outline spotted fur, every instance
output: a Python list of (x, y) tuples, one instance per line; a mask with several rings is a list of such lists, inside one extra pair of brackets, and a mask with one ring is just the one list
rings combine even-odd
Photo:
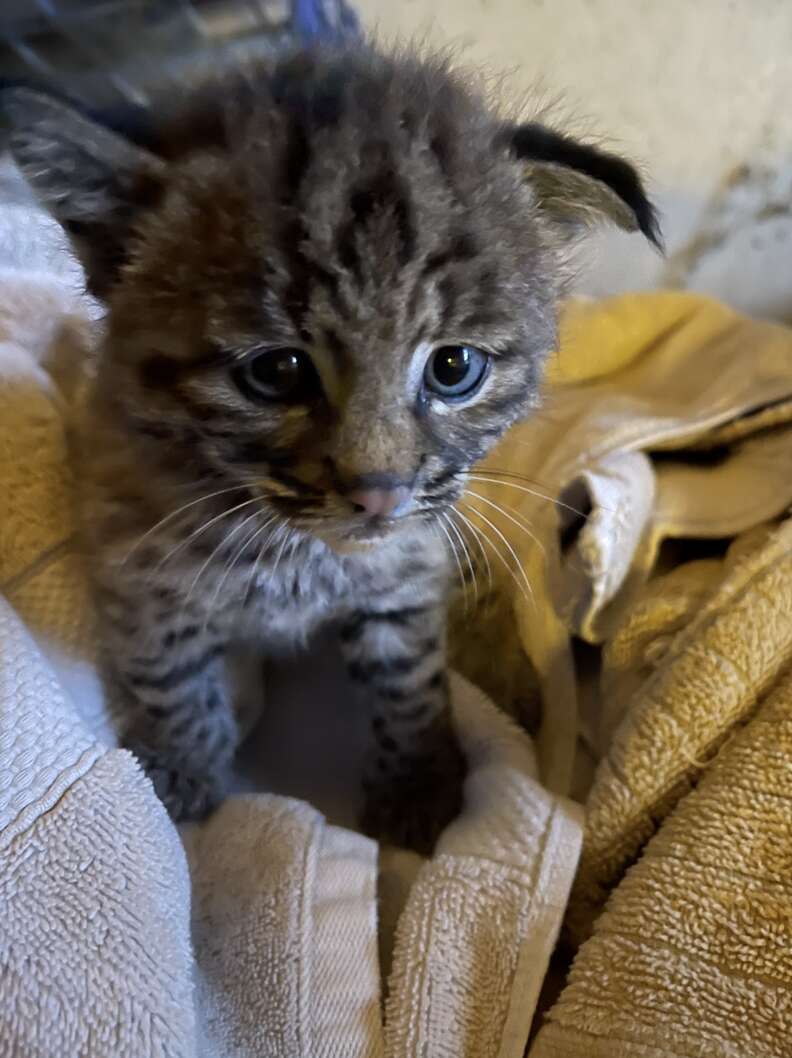
[[(555, 343), (555, 306), (562, 288), (569, 233), (596, 213), (657, 238), (654, 215), (637, 176), (627, 163), (535, 125), (513, 127), (443, 61), (361, 50), (291, 55), (270, 65), (231, 70), (162, 98), (143, 119), (120, 115), (89, 118), (47, 97), (19, 89), (4, 98), (13, 152), (40, 198), (67, 229), (86, 268), (88, 287), (107, 302), (107, 325), (80, 442), (81, 510), (109, 664), (130, 705), (128, 738), (175, 818), (198, 818), (220, 800), (239, 735), (226, 672), (228, 650), (241, 639), (271, 651), (302, 646), (321, 625), (336, 624), (352, 681), (367, 695), (378, 749), (368, 775), (365, 827), (377, 835), (425, 849), (458, 807), (463, 765), (451, 733), (445, 665), (450, 552), (442, 517), (462, 494), (464, 472), (536, 404), (542, 362)], [(251, 399), (238, 380), (251, 356), (272, 345), (307, 351), (322, 383), (308, 399), (287, 404)], [(476, 395), (458, 405), (436, 400), (421, 381), (424, 364), (433, 347), (457, 342), (487, 351), (490, 369)], [(407, 488), (411, 497), (405, 516), (382, 523), (364, 519), (347, 498), (352, 485)]]

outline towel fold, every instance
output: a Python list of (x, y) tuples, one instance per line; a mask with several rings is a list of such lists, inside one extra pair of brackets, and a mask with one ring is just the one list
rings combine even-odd
[(516, 553), (529, 583), (519, 587), (495, 557), (492, 569), (503, 591), (513, 597), (513, 610), (521, 641), (539, 679), (544, 708), (537, 744), (542, 778), (551, 789), (568, 794), (573, 780), (578, 730), (576, 677), (570, 635), (597, 645), (609, 639), (634, 606), (668, 540), (726, 538), (781, 515), (792, 503), (792, 331), (782, 326), (749, 320), (707, 298), (681, 293), (628, 294), (599, 304), (571, 303), (563, 320), (561, 349), (550, 365), (547, 406), (531, 421), (510, 433), (471, 479), (463, 508), (496, 551), (504, 548), (480, 514), (494, 523)]
[[(677, 679), (659, 678), (664, 695), (639, 696), (641, 711), (620, 735), (619, 763), (607, 764), (598, 776), (588, 836), (590, 844), (575, 895), (573, 922), (580, 922), (634, 859), (639, 844), (670, 813), (616, 889), (579, 952), (566, 987), (530, 1053), (531, 1058), (649, 1058), (736, 1058), (787, 1058), (792, 1031), (792, 677), (779, 671), (792, 660), (789, 643), (781, 650), (773, 629), (792, 628), (792, 615), (783, 607), (792, 597), (792, 568), (776, 537), (762, 557), (756, 556), (741, 577), (747, 605), (757, 607), (752, 637), (730, 635), (722, 612), (692, 638), (684, 637), (691, 651), (668, 662)], [(679, 762), (687, 758), (686, 771), (668, 767), (672, 751)], [(682, 730), (694, 736), (682, 747), (674, 745)], [(769, 626), (769, 643), (759, 649), (762, 629)], [(781, 535), (789, 548), (792, 524), (788, 522)], [(678, 715), (685, 702), (698, 719)], [(746, 653), (763, 656), (756, 669)], [(752, 720), (741, 726), (765, 692)], [(755, 651), (738, 649), (751, 638)], [(628, 733), (643, 746), (629, 746)], [(707, 765), (717, 743), (723, 747)]]
[[(572, 310), (555, 371), (556, 388), (545, 416), (507, 438), (476, 480), (475, 492), (506, 508), (502, 515), (487, 507), (529, 573), (534, 601), (513, 590), (515, 615), (540, 682), (545, 710), (538, 746), (543, 776), (558, 790), (576, 774), (575, 740), (599, 761), (587, 799), (583, 850), (566, 920), (567, 937), (579, 947), (567, 982), (531, 1049), (531, 1058), (587, 1058), (591, 1055), (787, 1058), (792, 1030), (792, 873), (790, 734), (792, 643), (792, 520), (783, 520), (792, 503), (792, 331), (743, 319), (704, 298), (663, 294), (626, 297)], [(578, 695), (586, 704), (585, 725), (576, 725)], [(602, 646), (602, 672), (598, 672), (591, 646)], [(573, 649), (573, 635), (592, 645)], [(536, 541), (513, 523), (527, 523)]]
[[(433, 858), (418, 874), (398, 925), (385, 1024), (386, 1054), (397, 1058), (424, 1054), (439, 1058), (466, 1055), (522, 1058), (541, 986), (557, 936), (559, 918), (566, 904), (571, 863), (576, 861), (580, 815), (577, 805), (549, 797), (535, 778), (536, 766), (531, 746), (510, 721), (475, 690), (455, 680), (455, 720), (471, 770), (465, 787), (465, 813), (442, 834)], [(517, 942), (504, 947), (502, 935), (511, 935)]]
[[(586, 837), (569, 917), (570, 925), (580, 937), (588, 931), (608, 892), (656, 829), (658, 823), (694, 785), (727, 738), (747, 720), (792, 662), (792, 520), (787, 520), (753, 551), (743, 552), (709, 596), (666, 646), (662, 660), (635, 693), (601, 763), (587, 803)], [(641, 620), (640, 608), (620, 638), (627, 639), (632, 622)], [(792, 825), (788, 835), (792, 849)], [(676, 577), (683, 578), (683, 566)]]

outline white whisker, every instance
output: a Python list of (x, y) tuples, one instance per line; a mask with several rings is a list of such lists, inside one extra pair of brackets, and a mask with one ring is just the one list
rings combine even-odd
[[(151, 575), (158, 573), (165, 564), (200, 535), (213, 525), (242, 509), (260, 501), (259, 497), (252, 497), (240, 504), (220, 513), (204, 523), (182, 540), (161, 559), (154, 568)], [(218, 546), (225, 542), (225, 537)], [(212, 554), (216, 552), (216, 547)]]
[(278, 568), (286, 546), (295, 531), (284, 522), (281, 527), (285, 529), (285, 535), (277, 553), (272, 570), (272, 579), (275, 580)]
[[(496, 534), (503, 543), (512, 557), (517, 568), (522, 575), (523, 579), (528, 590), (528, 596), (534, 605), (533, 591), (524, 569), (520, 563), (517, 555), (509, 541), (496, 525), (479, 510), (470, 504), (465, 504), (466, 508), (483, 520)], [(507, 567), (517, 583), (519, 582), (514, 572), (506, 562)], [(496, 552), (503, 562), (503, 556)]]
[(469, 551), (461, 534), (455, 523), (446, 513), (442, 513), (441, 517), (448, 525), (459, 542), (468, 567), (470, 571), (474, 594), (474, 599), (473, 608), (475, 613), (478, 604), (479, 594), (474, 565), (471, 558)]
[(159, 529), (182, 513), (198, 504), (228, 493), (245, 488), (245, 486), (240, 485), (218, 490), (193, 500), (167, 515), (161, 519), (145, 532), (141, 536), (130, 549), (122, 560), (120, 566), (124, 565), (135, 551), (141, 546), (143, 542)]
[[(477, 527), (470, 523), (472, 529), (479, 533), (484, 542), (489, 545), (494, 554), (499, 560), (514, 581), (524, 598), (529, 602), (529, 597), (526, 592), (525, 588), (506, 559), (483, 527)], [(462, 512), (457, 510), (457, 513), (462, 514)]]
[[(531, 540), (536, 544), (546, 560), (546, 553), (545, 548), (541, 541), (528, 525), (523, 524), (518, 518), (509, 513), (503, 506), (471, 490), (467, 489), (465, 495), (471, 496), (486, 504), (494, 509), (528, 535)], [(520, 514), (516, 510), (514, 514)], [(521, 515), (523, 519), (526, 517)]]
[[(240, 557), (255, 539), (275, 520), (276, 516), (272, 516), (260, 526), (254, 529), (252, 533), (247, 535), (240, 546), (233, 554), (231, 558), (227, 563), (217, 584), (211, 600), (206, 610), (203, 629), (205, 635), (211, 614), (213, 613), (223, 587)], [(245, 519), (238, 528), (240, 528), (259, 516), (259, 511)], [(234, 534), (229, 534), (228, 540)]]
[(478, 474), (466, 474), (467, 480), (478, 481), (491, 485), (496, 484), (506, 487), (510, 487), (544, 500), (583, 518), (589, 517), (586, 513), (556, 498), (529, 487), (509, 481), (502, 480), (500, 476), (495, 476), (487, 477), (480, 473)]
[(225, 543), (225, 538), (222, 538), (212, 550), (209, 555), (199, 568), (192, 581), (185, 597), (182, 610), (189, 601), (196, 586), (204, 573), (208, 568)]
[[(227, 563), (217, 584), (208, 608), (212, 611), (220, 595), (223, 586), (240, 557), (253, 540), (257, 538), (263, 530), (275, 520), (274, 515), (246, 537)], [(232, 538), (237, 532), (251, 521), (259, 517), (260, 512), (256, 511), (241, 522), (239, 526), (226, 537), (226, 542)]]
[(454, 558), (464, 595), (465, 607), (466, 613), (468, 606), (468, 594), (461, 563), (457, 550), (447, 529), (440, 520), (438, 516), (435, 516), (436, 524), (443, 533), (448, 543)]
[[(248, 578), (242, 605), (246, 605), (265, 551), (270, 542), (285, 523), (280, 519), (280, 524), (276, 525), (272, 531), (262, 543), (259, 548), (256, 559), (252, 567), (251, 572)], [(262, 529), (267, 527), (265, 525)]]
[(452, 508), (449, 512), (450, 516), (457, 515), (462, 519), (464, 524), (473, 534), (475, 540), (480, 550), (486, 567), (488, 580), (488, 592), (492, 592), (493, 582), (492, 570), (488, 555), (481, 541), (480, 530), (460, 511), (456, 508)]

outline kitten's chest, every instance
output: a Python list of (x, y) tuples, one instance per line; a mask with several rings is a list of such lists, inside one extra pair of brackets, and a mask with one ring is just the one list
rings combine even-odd
[[(191, 568), (179, 571), (179, 581), (190, 584), (191, 603), (218, 631), (232, 639), (263, 639), (274, 646), (303, 644), (322, 626), (361, 610), (414, 604), (438, 593), (444, 580), (445, 563), (433, 561), (432, 548), (422, 536), (409, 537), (366, 552), (342, 555), (315, 538), (305, 537), (284, 548), (276, 548), (272, 554), (237, 555), (232, 561), (205, 562), (194, 574)], [(189, 556), (193, 564), (200, 563), (200, 554)], [(176, 583), (172, 584), (178, 595), (180, 590)]]
[(347, 560), (321, 549), (307, 545), (276, 562), (263, 563), (248, 577), (244, 597), (236, 590), (227, 601), (228, 616), (232, 623), (238, 622), (253, 631), (260, 629), (272, 642), (288, 644), (307, 640), (319, 627), (354, 610), (373, 590), (373, 579), (365, 564)]

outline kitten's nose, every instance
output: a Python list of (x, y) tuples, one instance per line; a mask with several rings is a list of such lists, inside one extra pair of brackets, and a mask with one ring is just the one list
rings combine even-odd
[(402, 484), (391, 488), (376, 487), (368, 488), (357, 488), (347, 493), (347, 499), (361, 511), (372, 517), (387, 517), (398, 516), (400, 509), (405, 506), (410, 497), (410, 489)]
[(341, 489), (349, 502), (360, 512), (372, 517), (397, 517), (406, 511), (413, 490), (410, 483), (392, 473), (368, 473), (345, 480)]

